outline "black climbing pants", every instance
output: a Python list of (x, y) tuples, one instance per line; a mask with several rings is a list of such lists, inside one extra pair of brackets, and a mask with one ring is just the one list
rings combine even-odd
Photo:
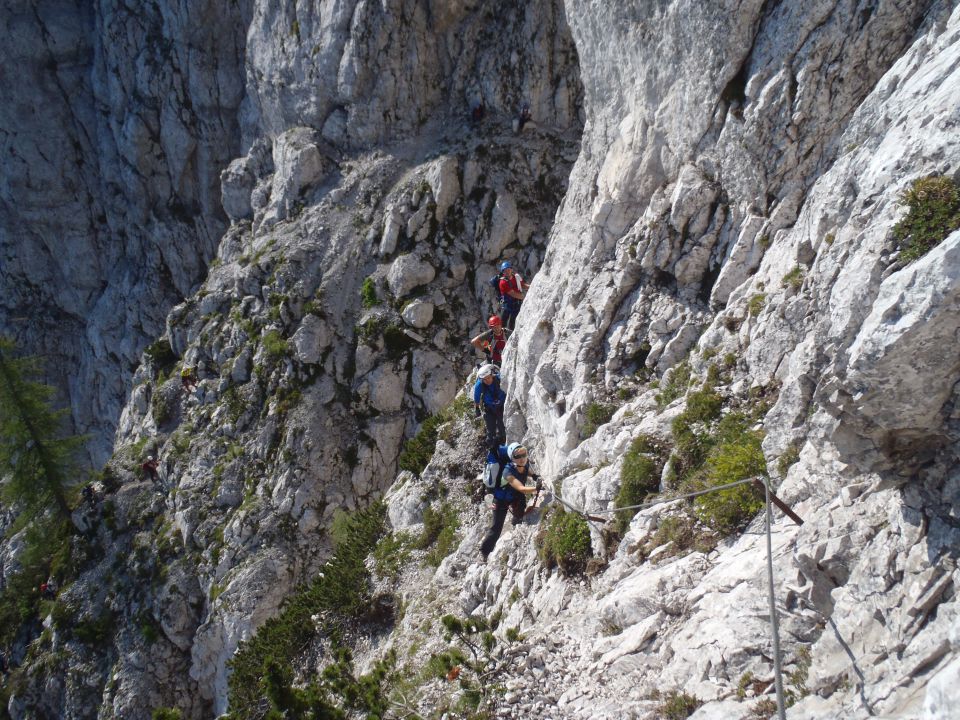
[(500, 313), (499, 313), (502, 324), (505, 329), (514, 330), (515, 321), (520, 309), (520, 301), (515, 304), (502, 303)]
[(517, 497), (511, 502), (495, 500), (494, 505), (492, 523), (480, 547), (481, 554), (486, 558), (493, 550), (501, 534), (508, 510), (513, 513), (512, 524), (517, 525), (522, 522), (526, 505), (526, 496), (517, 492)]
[(499, 446), (506, 444), (506, 433), (504, 423), (504, 415), (503, 406), (501, 405), (494, 409), (484, 408), (484, 418), (486, 429), (486, 447), (496, 456)]

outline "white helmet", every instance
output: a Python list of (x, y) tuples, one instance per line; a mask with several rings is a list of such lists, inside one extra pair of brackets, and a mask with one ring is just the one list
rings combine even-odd
[(499, 367), (493, 364), (487, 364), (483, 365), (478, 372), (478, 378), (482, 379), (487, 377), (491, 375), (499, 375)]
[(521, 443), (514, 442), (508, 445), (508, 456), (512, 461), (516, 452), (521, 449), (525, 449)]

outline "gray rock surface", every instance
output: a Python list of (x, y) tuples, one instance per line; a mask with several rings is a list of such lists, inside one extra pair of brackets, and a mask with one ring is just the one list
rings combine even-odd
[[(668, 456), (684, 412), (697, 408), (705, 382), (758, 433), (774, 489), (806, 521), (799, 527), (777, 513), (771, 538), (790, 718), (942, 718), (958, 705), (958, 506), (957, 232), (913, 265), (897, 256), (890, 229), (903, 214), (899, 195), (916, 177), (959, 172), (960, 9), (947, 2), (703, 3), (325, 3), (309, 9), (288, 1), (213, 5), (30, 11), (17, 3), (0, 11), (20, 31), (0, 55), (43, 78), (33, 96), (7, 82), (0, 117), (9, 135), (0, 209), (4, 294), (0, 319), (25, 344), (77, 368), (66, 383), (78, 428), (98, 430), (94, 453), (110, 454), (109, 516), (82, 507), (75, 515), (94, 551), (61, 597), (83, 623), (108, 607), (114, 627), (100, 649), (75, 642), (49, 618), (49, 645), (12, 648), (19, 673), (10, 715), (147, 718), (154, 707), (177, 706), (191, 720), (228, 711), (230, 659), (299, 586), (324, 572), (334, 514), (385, 497), (391, 529), (408, 533), (409, 557), (394, 580), (368, 561), (376, 591), (400, 601), (392, 624), (347, 635), (360, 669), (397, 648), (419, 685), (404, 702), (425, 717), (463, 700), (459, 685), (417, 674), (446, 644), (437, 628), (445, 613), (498, 619), (495, 650), (504, 690), (481, 701), (494, 718), (660, 718), (672, 696), (699, 706), (693, 718), (750, 717), (769, 709), (773, 673), (762, 517), (722, 537), (684, 500), (640, 511), (618, 539), (595, 515), (613, 511), (631, 443), (641, 435)], [(478, 494), (483, 427), (452, 401), (474, 368), (466, 344), (495, 306), (486, 280), (504, 257), (533, 282), (503, 361), (509, 435), (528, 444), (537, 470), (566, 502), (588, 509), (591, 558), (581, 574), (552, 568), (541, 549), (552, 515), (507, 526), (485, 565), (476, 552), (490, 516)], [(420, 474), (398, 472), (398, 457), (425, 417), (441, 413), (435, 452)], [(199, 367), (200, 383), (187, 394), (171, 371), (139, 352), (162, 333), (179, 361)], [(303, 685), (321, 671), (330, 649), (305, 626), (305, 649), (290, 670)], [(449, 548), (421, 547), (427, 508), (458, 519)], [(25, 539), (16, 533), (0, 546), (4, 583), (15, 572)], [(676, 493), (681, 458), (664, 458), (660, 491)], [(161, 460), (157, 487), (137, 474), (146, 451)], [(520, 134), (510, 129), (524, 103), (534, 118)], [(467, 120), (482, 100), (484, 120)]]

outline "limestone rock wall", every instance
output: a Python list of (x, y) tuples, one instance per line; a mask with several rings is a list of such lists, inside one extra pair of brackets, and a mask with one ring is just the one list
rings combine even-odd
[[(590, 574), (573, 578), (542, 566), (532, 523), (507, 529), (487, 565), (476, 561), (487, 515), (475, 492), (480, 428), (467, 416), (453, 420), (420, 478), (396, 471), (399, 452), (426, 417), (448, 406), (474, 365), (466, 344), (494, 306), (486, 280), (505, 256), (534, 281), (504, 359), (510, 437), (528, 442), (538, 468), (569, 503), (610, 511), (629, 444), (642, 433), (668, 448), (688, 391), (710, 380), (728, 410), (749, 410), (776, 490), (806, 519), (800, 528), (778, 516), (772, 539), (792, 717), (948, 717), (957, 700), (956, 508), (957, 232), (915, 265), (902, 263), (890, 238), (902, 189), (923, 174), (956, 174), (960, 11), (949, 2), (780, 2), (532, 3), (359, 2), (146, 5), (128, 10), (55, 8), (62, 23), (50, 28), (25, 4), (3, 10), (39, 38), (8, 49), (41, 78), (62, 82), (69, 70), (81, 93), (33, 126), (16, 104), (3, 108), (11, 168), (3, 185), (5, 322), (36, 306), (64, 333), (63, 354), (82, 368), (72, 398), (98, 397), (97, 422), (117, 423), (108, 510), (77, 513), (96, 551), (61, 598), (81, 622), (110, 615), (117, 629), (96, 649), (53, 622), (41, 649), (14, 648), (21, 681), (9, 704), (11, 716), (140, 717), (165, 704), (197, 719), (226, 711), (229, 659), (297, 586), (317, 573), (331, 551), (326, 533), (333, 513), (387, 494), (393, 530), (418, 530), (432, 489), (441, 484), (460, 519), (459, 544), (434, 572), (417, 552), (398, 580), (376, 579), (405, 604), (391, 634), (356, 642), (361, 667), (396, 647), (416, 668), (443, 644), (424, 630), (446, 612), (502, 618), (497, 633), (510, 661), (496, 717), (557, 718), (657, 717), (663, 691), (687, 692), (703, 704), (693, 718), (755, 717), (772, 681), (761, 518), (705, 549), (658, 540), (680, 507), (640, 512), (617, 543), (594, 522)], [(458, 700), (456, 684), (426, 679), (412, 702), (426, 716)], [(78, 137), (80, 158), (37, 177), (52, 144)], [(171, 349), (132, 367), (143, 343), (161, 336)], [(147, 452), (161, 459), (156, 488), (136, 471)], [(181, 390), (176, 363), (198, 367), (198, 388)], [(3, 546), (3, 572), (13, 572), (20, 543), (16, 536)], [(81, 186), (88, 188), (62, 216), (46, 209)], [(322, 648), (310, 647), (299, 679), (321, 669)], [(55, 239), (67, 227), (83, 242), (73, 257)], [(154, 250), (171, 276), (145, 283)], [(590, 435), (583, 426), (598, 405), (612, 413)], [(523, 103), (535, 119), (522, 133), (511, 126)], [(9, 229), (25, 218), (33, 234), (23, 241)], [(80, 267), (86, 286), (57, 281)], [(210, 39), (217, 10), (230, 30)], [(473, 123), (468, 112), (483, 100), (487, 116)], [(23, 329), (26, 345), (54, 342)], [(113, 233), (87, 231), (90, 215)], [(660, 489), (674, 491), (668, 462)]]
[(0, 9), (7, 40), (0, 51), (4, 75), (0, 119), (4, 134), (0, 223), (2, 307), (0, 326), (25, 348), (46, 358), (48, 380), (62, 389), (78, 432), (91, 435), (90, 456), (99, 465), (110, 455), (113, 433), (143, 347), (158, 336), (169, 308), (197, 288), (225, 228), (219, 190), (219, 173), (241, 148), (237, 113), (244, 94), (244, 36), (247, 2), (145, 2), (128, 3), (12, 2)]

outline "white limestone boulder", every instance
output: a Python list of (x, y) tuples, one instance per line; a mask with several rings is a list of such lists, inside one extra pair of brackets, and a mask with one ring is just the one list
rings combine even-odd
[(413, 327), (421, 329), (428, 327), (433, 317), (434, 309), (434, 303), (418, 300), (414, 300), (404, 307), (401, 314), (405, 322)]
[(291, 338), (295, 358), (302, 363), (315, 364), (319, 362), (323, 352), (330, 344), (333, 334), (327, 323), (321, 318), (312, 314), (307, 314), (302, 321), (300, 326)]
[(274, 140), (273, 159), (275, 168), (273, 177), (269, 204), (260, 223), (261, 227), (267, 228), (288, 217), (299, 199), (303, 191), (319, 183), (334, 167), (333, 163), (321, 148), (322, 141), (312, 128), (296, 127), (282, 134)]
[(386, 279), (388, 287), (395, 297), (400, 298), (408, 294), (414, 289), (433, 281), (436, 276), (436, 271), (432, 264), (413, 253), (398, 256), (390, 266)]
[(460, 386), (460, 381), (450, 363), (440, 354), (432, 350), (418, 350), (413, 352), (413, 367), (411, 379), (412, 388), (415, 395), (421, 399), (430, 414), (435, 414), (448, 405), (452, 400)]

